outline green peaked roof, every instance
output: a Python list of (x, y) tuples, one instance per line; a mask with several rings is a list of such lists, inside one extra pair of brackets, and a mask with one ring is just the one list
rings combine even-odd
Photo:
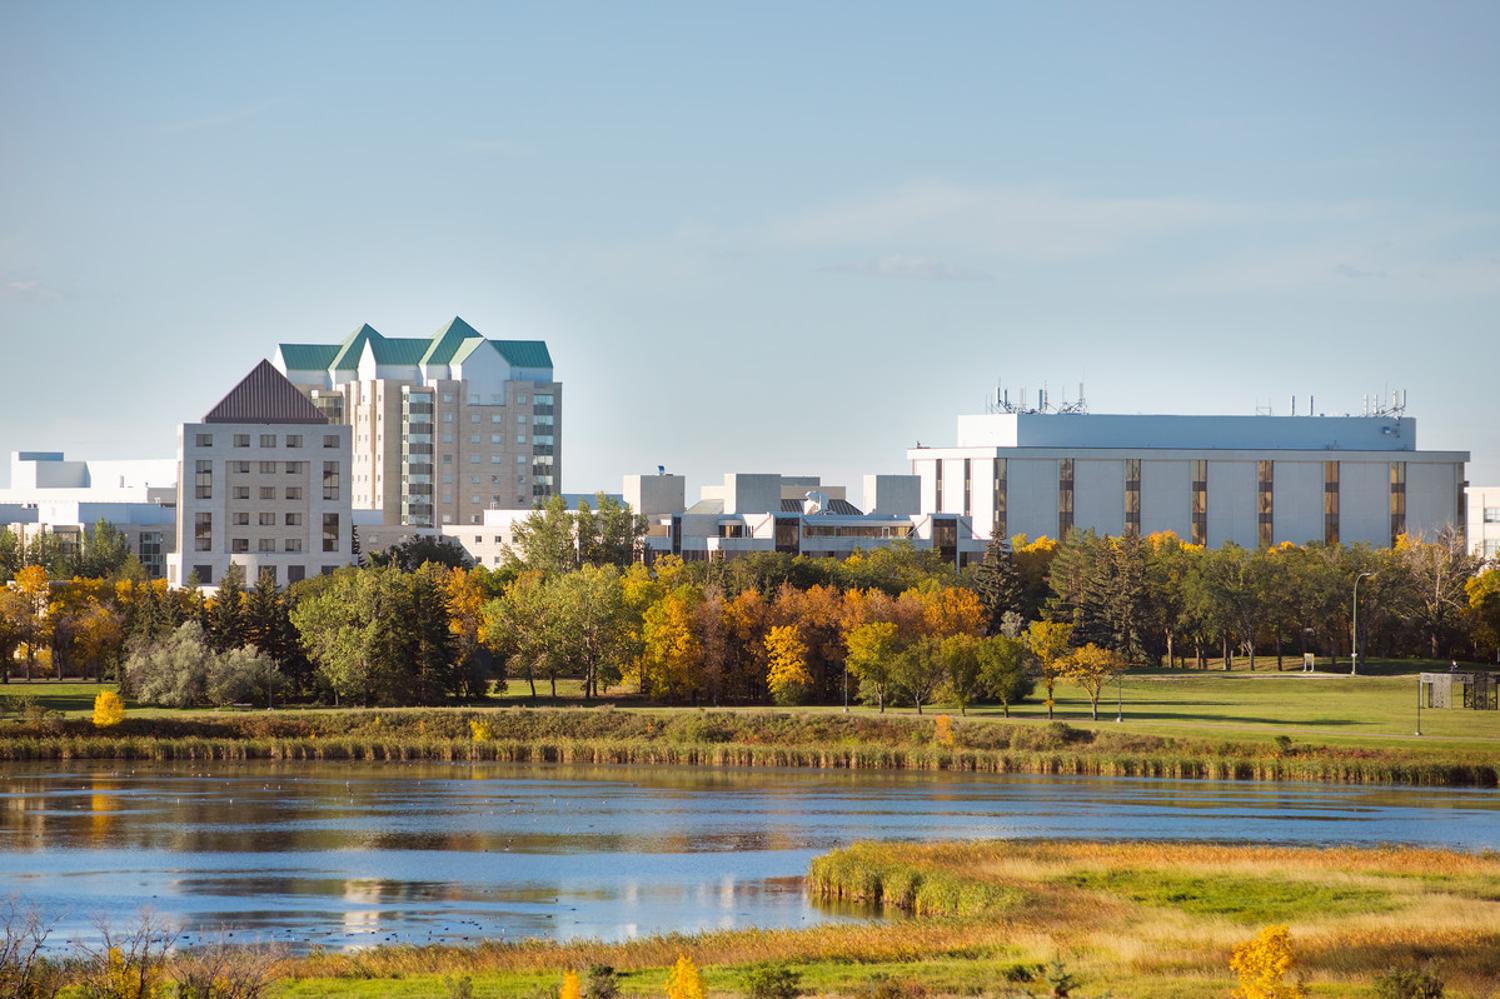
[(516, 340), (501, 340), (499, 341), (488, 341), (494, 349), (502, 355), (508, 363), (515, 367), (532, 368), (551, 368), (553, 364), (545, 341), (535, 340), (520, 341)]
[(482, 339), (482, 335), (460, 317), (455, 317), (432, 337), (430, 345), (421, 358), (422, 364), (447, 364), (452, 362), (454, 355), (465, 340), (473, 338)]
[(366, 342), (372, 339), (382, 339), (381, 334), (368, 324), (364, 324), (343, 341), (332, 363), (333, 367), (339, 370), (356, 370)]
[(333, 362), (339, 351), (339, 345), (321, 344), (279, 344), (279, 350), (287, 370), (307, 371), (326, 370)]
[(377, 364), (414, 365), (419, 364), (429, 345), (429, 341), (425, 339), (395, 338), (376, 337), (371, 339), (370, 344)]

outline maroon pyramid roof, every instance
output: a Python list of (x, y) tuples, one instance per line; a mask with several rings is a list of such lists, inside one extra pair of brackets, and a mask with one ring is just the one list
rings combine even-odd
[(263, 360), (204, 417), (203, 423), (323, 424), (327, 422), (325, 416), (267, 360)]

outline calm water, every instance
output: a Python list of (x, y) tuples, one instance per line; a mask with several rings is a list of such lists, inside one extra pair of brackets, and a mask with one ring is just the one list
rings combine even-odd
[(1064, 837), (1239, 840), (1288, 843), (1428, 843), (1471, 849), (1500, 847), (1500, 793), (1479, 790), (1360, 788), (1140, 780), (481, 765), (236, 764), (211, 766), (51, 764), (0, 770), (0, 889), (60, 919), (58, 939), (86, 938), (99, 917), (121, 924), (146, 906), (183, 928), (188, 940), (232, 927), (236, 938), (279, 939), (298, 947), (534, 936), (619, 938), (672, 930), (802, 925), (861, 916), (822, 908), (803, 897), (800, 878), (814, 854), (859, 838)]

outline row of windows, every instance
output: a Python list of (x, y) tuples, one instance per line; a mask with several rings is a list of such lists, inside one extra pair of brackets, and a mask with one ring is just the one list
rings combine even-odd
[[(213, 551), (212, 540), (213, 523), (212, 514), (207, 512), (197, 512), (194, 521), (194, 550), (200, 552)], [(339, 551), (340, 515), (336, 513), (325, 513), (322, 517), (322, 544), (324, 552), (335, 552)], [(230, 553), (248, 553), (250, 549), (250, 539), (246, 538), (231, 538), (230, 543)], [(274, 552), (276, 539), (272, 538), (258, 539), (258, 552)], [(292, 552), (301, 551), (302, 541), (298, 538), (284, 539), (284, 551)], [(263, 526), (275, 526), (274, 515), (260, 515), (273, 517), (270, 521), (263, 519), (259, 522)], [(240, 526), (248, 526), (248, 514), (245, 520), (236, 519), (233, 524)], [(299, 514), (295, 523), (289, 519), (288, 526), (295, 526), (301, 523)]]
[[(210, 585), (214, 583), (212, 566), (206, 564), (192, 565), (192, 574), (201, 585)], [(306, 578), (306, 567), (302, 565), (288, 565), (287, 570), (287, 584), (299, 582)], [(269, 579), (271, 583), (279, 585), (278, 571), (276, 566), (262, 566), (259, 571), (260, 575)], [(322, 566), (321, 575), (331, 575), (336, 567), (330, 566)]]
[[(196, 499), (211, 499), (213, 494), (212, 481), (212, 460), (196, 460), (194, 474), (194, 493)], [(324, 500), (338, 500), (340, 496), (340, 461), (324, 461), (322, 471), (322, 491)], [(306, 474), (306, 461), (283, 462), (285, 474)], [(242, 485), (230, 486), (233, 499), (246, 500), (250, 498), (250, 487)], [(230, 472), (234, 474), (246, 474), (250, 472), (251, 462), (229, 462)], [(258, 491), (262, 500), (275, 499), (275, 486), (260, 486)], [(302, 487), (287, 487), (285, 491), (286, 498), (300, 500), (302, 496)], [(278, 463), (261, 461), (260, 472), (264, 474), (274, 474)]]
[[(210, 448), (214, 446), (215, 435), (211, 433), (196, 433), (194, 443), (197, 448)], [(278, 447), (278, 435), (273, 433), (258, 435), (258, 447), (266, 449)], [(246, 433), (232, 434), (232, 445), (236, 448), (251, 448), (252, 435)], [(282, 439), (286, 448), (303, 448), (305, 438), (300, 434), (286, 434)], [(327, 434), (322, 436), (322, 447), (334, 449), (339, 448), (339, 434)]]

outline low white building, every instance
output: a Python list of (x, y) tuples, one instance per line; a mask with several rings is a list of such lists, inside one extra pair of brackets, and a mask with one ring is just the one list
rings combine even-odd
[(114, 460), (68, 460), (62, 451), (16, 451), (10, 453), (10, 485), (0, 491), (0, 525), (28, 542), (41, 533), (56, 537), (64, 553), (74, 552), (101, 519), (108, 522), (123, 534), (130, 549), (152, 577), (160, 578), (166, 575), (166, 557), (173, 550), (176, 494), (176, 462), (172, 459)]
[(963, 514), (921, 512), (917, 476), (889, 475), (865, 476), (864, 510), (848, 501), (845, 487), (823, 485), (817, 476), (785, 476), (773, 473), (728, 473), (722, 484), (703, 487), (698, 503), (685, 504), (685, 479), (669, 474), (626, 476), (623, 496), (632, 509), (648, 517), (647, 555), (675, 554), (689, 561), (731, 558), (754, 552), (773, 551), (796, 555), (845, 558), (856, 552), (905, 542), (918, 549), (934, 549), (960, 567), (983, 556), (984, 539), (975, 537), (971, 518)]
[(178, 426), (179, 462), (175, 552), (168, 558), (168, 582), (179, 587), (195, 577), (199, 585), (218, 585), (231, 564), (242, 566), (247, 586), (269, 571), (280, 586), (352, 563), (351, 430), (347, 424), (333, 424), (277, 370), (264, 360), (199, 422)]
[(1464, 469), (1468, 452), (1416, 450), (1416, 420), (1396, 417), (1150, 416), (1024, 412), (959, 417), (954, 447), (913, 447), (906, 454), (921, 482), (921, 509), (968, 516), (979, 534), (1062, 537), (1073, 527), (1110, 535), (1172, 531), (1187, 540), (1216, 547), (1229, 542), (1249, 547), (1282, 543), (1337, 542), (1389, 546), (1400, 533), (1431, 537), (1448, 528), (1465, 530)]
[(1493, 559), (1500, 555), (1500, 486), (1469, 486), (1467, 490), (1467, 539), (1471, 551), (1488, 559)]

